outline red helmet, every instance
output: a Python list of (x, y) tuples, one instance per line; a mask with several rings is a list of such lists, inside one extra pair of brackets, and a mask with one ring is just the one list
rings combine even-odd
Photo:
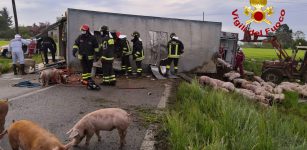
[(87, 24), (83, 24), (80, 29), (81, 30), (85, 31), (89, 31), (89, 26)]

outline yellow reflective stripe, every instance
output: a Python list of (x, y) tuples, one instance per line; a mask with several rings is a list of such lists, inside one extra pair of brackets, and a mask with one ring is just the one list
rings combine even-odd
[(105, 60), (114, 60), (114, 57), (108, 58), (104, 56), (100, 57)]
[(131, 50), (131, 48), (128, 41), (126, 39), (127, 46), (129, 53)]
[(94, 58), (94, 56), (88, 56), (89, 61), (90, 60), (93, 60)]
[(115, 78), (117, 76), (113, 75), (111, 76), (109, 77), (111, 78)]
[(95, 48), (95, 52), (99, 52), (99, 48)]
[(176, 44), (175, 53), (176, 57), (178, 54), (178, 44)]
[(109, 39), (108, 42), (109, 45), (114, 45), (114, 40), (113, 39)]
[(143, 56), (141, 57), (136, 58), (136, 61), (140, 61), (144, 59), (146, 57)]
[(139, 50), (138, 52), (137, 50), (136, 54), (140, 54)]
[(175, 49), (175, 54), (172, 54), (172, 43), (169, 47), (169, 52), (168, 57), (171, 58), (179, 58), (178, 52), (179, 48), (179, 44), (174, 45), (176, 46)]
[(78, 54), (78, 59), (81, 60), (82, 60), (82, 55)]
[(78, 49), (80, 48), (76, 45), (73, 45), (73, 50), (74, 48)]
[(168, 69), (170, 69), (170, 66), (168, 65), (165, 67)]
[(173, 68), (177, 70), (178, 68), (179, 67), (175, 67)]

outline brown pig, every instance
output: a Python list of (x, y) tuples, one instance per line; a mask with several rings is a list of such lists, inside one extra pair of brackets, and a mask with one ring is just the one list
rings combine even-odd
[(4, 131), (5, 119), (8, 112), (8, 108), (9, 108), (8, 104), (8, 100), (0, 100), (0, 133), (2, 133)]
[(30, 121), (25, 120), (22, 120), (12, 123), (8, 130), (8, 134), (9, 142), (11, 146), (12, 150), (19, 150), (20, 147), (23, 150), (67, 150), (70, 148), (72, 144), (62, 145), (60, 141), (52, 134), (47, 131), (36, 124)]
[(86, 115), (80, 120), (76, 123), (74, 127), (67, 132), (67, 134), (70, 134), (70, 139), (73, 139), (73, 145), (76, 146), (80, 143), (85, 136), (86, 136), (86, 145), (89, 145), (90, 140), (93, 135), (96, 134), (98, 138), (98, 141), (101, 141), (101, 136), (99, 135), (99, 131), (103, 130), (108, 131), (112, 131), (113, 129), (117, 129), (120, 137), (120, 147), (121, 147), (126, 143), (125, 138), (130, 122), (130, 116), (125, 110), (118, 108), (105, 108), (107, 109), (103, 109), (97, 110)]
[(39, 80), (40, 79), (43, 85), (44, 86), (48, 86), (50, 82), (53, 83), (62, 83), (62, 78), (64, 77), (62, 77), (64, 73), (63, 71), (58, 69), (53, 68), (51, 69), (47, 69), (42, 71), (40, 75), (40, 76)]

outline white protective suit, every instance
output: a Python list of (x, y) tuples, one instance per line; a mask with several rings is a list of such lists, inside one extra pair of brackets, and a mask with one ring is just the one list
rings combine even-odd
[(22, 49), (22, 44), (29, 45), (30, 42), (26, 40), (21, 38), (21, 36), (17, 34), (14, 39), (10, 41), (9, 47), (9, 51), (11, 51), (12, 55), (13, 64), (16, 64), (18, 60), (19, 64), (24, 64), (24, 53)]

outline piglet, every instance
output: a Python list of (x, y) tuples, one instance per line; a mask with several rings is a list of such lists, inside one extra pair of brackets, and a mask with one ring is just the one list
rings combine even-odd
[(8, 112), (9, 105), (8, 104), (8, 100), (0, 100), (0, 133), (2, 133), (4, 131), (5, 119)]
[(84, 143), (88, 146), (91, 138), (95, 133), (98, 137), (98, 141), (101, 141), (101, 137), (99, 134), (100, 130), (111, 131), (114, 129), (117, 129), (120, 137), (120, 147), (121, 147), (126, 143), (125, 138), (130, 122), (130, 116), (125, 110), (118, 108), (105, 108), (107, 109), (103, 109), (97, 110), (86, 115), (80, 120), (76, 123), (74, 127), (67, 132), (67, 134), (70, 134), (69, 138), (74, 140), (72, 141), (75, 147), (76, 146), (80, 143), (85, 136), (86, 136), (86, 143)]
[(8, 130), (8, 134), (9, 142), (11, 146), (12, 150), (17, 150), (20, 148), (24, 150), (67, 150), (71, 147), (72, 143), (70, 143), (64, 146), (61, 143), (54, 135), (50, 133), (46, 130), (42, 128), (38, 125), (30, 121), (25, 120), (21, 120), (19, 121), (13, 122)]

